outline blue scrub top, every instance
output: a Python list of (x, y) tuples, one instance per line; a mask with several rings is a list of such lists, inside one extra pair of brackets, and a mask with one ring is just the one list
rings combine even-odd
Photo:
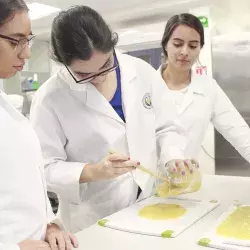
[(123, 121), (125, 122), (125, 118), (122, 107), (122, 102), (121, 85), (121, 76), (119, 67), (116, 68), (117, 87), (116, 91), (110, 103), (113, 108)]

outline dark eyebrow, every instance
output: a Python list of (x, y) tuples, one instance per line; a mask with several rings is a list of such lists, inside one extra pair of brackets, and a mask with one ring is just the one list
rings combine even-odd
[(174, 41), (178, 41), (183, 42), (185, 41), (179, 38), (173, 38)]
[[(179, 38), (174, 38), (173, 40), (176, 41), (183, 42), (185, 41)], [(201, 43), (197, 40), (192, 40), (188, 42), (195, 43)]]
[[(104, 68), (109, 62), (111, 58), (113, 55), (112, 53), (110, 56), (99, 70)], [(85, 73), (87, 72), (82, 72), (74, 71), (75, 74), (91, 74), (94, 72)]]
[(200, 42), (196, 40), (192, 40), (188, 42), (195, 43), (200, 43)]
[(100, 69), (101, 69), (105, 68), (111, 59), (111, 58), (113, 54), (110, 55), (110, 56), (104, 64)]
[[(27, 37), (25, 34), (21, 33), (15, 33), (8, 35), (10, 36), (13, 37), (11, 36), (23, 38)], [(29, 36), (34, 34), (32, 33), (32, 31), (29, 35)]]

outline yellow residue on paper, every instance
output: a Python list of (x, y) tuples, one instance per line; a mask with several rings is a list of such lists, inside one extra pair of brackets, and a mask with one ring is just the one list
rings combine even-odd
[(139, 211), (139, 216), (147, 219), (154, 220), (164, 220), (175, 219), (181, 217), (185, 214), (187, 210), (183, 207), (179, 205), (175, 204), (170, 204), (159, 203), (155, 204), (146, 206)]
[(250, 240), (250, 206), (241, 206), (236, 209), (233, 213), (229, 215), (225, 221), (224, 221), (217, 227), (216, 234), (227, 238), (232, 238), (240, 240)]

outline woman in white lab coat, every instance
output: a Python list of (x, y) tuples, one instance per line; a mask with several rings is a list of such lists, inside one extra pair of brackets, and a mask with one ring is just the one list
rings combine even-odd
[[(64, 66), (38, 90), (33, 101), (31, 111), (31, 120), (40, 140), (46, 164), (45, 171), (49, 190), (58, 194), (60, 203), (59, 208), (60, 217), (68, 228), (74, 232), (78, 231), (94, 223), (100, 219), (134, 203), (138, 198), (149, 197), (152, 193), (154, 179), (134, 167), (142, 165), (146, 168), (156, 172), (157, 160), (156, 143), (159, 147), (159, 164), (164, 167), (167, 163), (175, 165), (183, 165), (183, 161), (177, 161), (173, 159), (183, 159), (182, 152), (186, 140), (180, 135), (183, 129), (175, 121), (177, 115), (172, 101), (161, 94), (165, 87), (161, 78), (153, 68), (144, 61), (120, 53), (114, 49), (117, 42), (117, 36), (112, 32), (99, 14), (87, 6), (77, 6), (62, 12), (55, 19), (52, 26), (52, 47), (55, 60)], [(191, 169), (191, 161), (186, 161)], [(165, 112), (168, 114), (166, 119)]]
[(193, 157), (197, 158), (209, 123), (211, 122), (214, 126), (238, 151), (249, 163), (250, 161), (250, 130), (247, 124), (226, 95), (213, 78), (205, 75), (197, 75), (191, 68), (198, 59), (200, 51), (204, 44), (204, 29), (199, 19), (191, 14), (180, 14), (170, 18), (166, 25), (162, 41), (162, 48), (168, 62), (160, 67), (159, 72), (164, 80), (168, 96), (170, 89), (179, 113), (181, 123), (185, 126), (187, 134), (187, 146), (185, 152), (185, 157)]
[[(31, 250), (38, 249), (51, 250), (62, 249), (71, 249), (72, 245), (77, 246), (76, 239), (70, 234), (63, 232), (58, 226), (62, 227), (60, 221), (56, 219), (52, 211), (47, 195), (44, 174), (43, 162), (41, 150), (37, 136), (29, 123), (9, 102), (6, 95), (0, 92), (0, 131), (1, 135), (0, 146), (0, 250)], [(30, 57), (30, 47), (35, 36), (31, 34), (31, 25), (26, 4), (21, 0), (0, 0), (0, 78), (5, 79), (11, 77), (23, 68), (26, 59)]]

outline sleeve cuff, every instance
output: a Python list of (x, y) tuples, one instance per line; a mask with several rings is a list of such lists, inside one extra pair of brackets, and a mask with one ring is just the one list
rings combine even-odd
[(20, 250), (19, 246), (16, 244), (1, 244), (0, 242), (0, 250)]
[(87, 183), (80, 184), (79, 181), (82, 171), (86, 164), (82, 163), (70, 162), (58, 162), (53, 165), (47, 167), (46, 173), (47, 177), (48, 190), (53, 192), (66, 199), (71, 203), (77, 205), (81, 203), (83, 194), (87, 191)]
[(49, 221), (49, 224), (54, 224), (58, 226), (62, 231), (65, 231), (66, 229), (64, 225), (63, 224), (60, 219), (56, 218), (51, 221)]
[(49, 200), (47, 197), (47, 223), (50, 224), (56, 224), (61, 230), (65, 231), (65, 228), (61, 220), (56, 217), (52, 210), (52, 208)]
[(175, 147), (169, 147), (167, 151), (168, 152), (165, 152), (161, 154), (160, 163), (160, 167), (165, 167), (165, 166), (168, 162), (172, 160), (177, 159), (183, 160), (184, 159), (184, 155), (183, 154), (180, 150)]

